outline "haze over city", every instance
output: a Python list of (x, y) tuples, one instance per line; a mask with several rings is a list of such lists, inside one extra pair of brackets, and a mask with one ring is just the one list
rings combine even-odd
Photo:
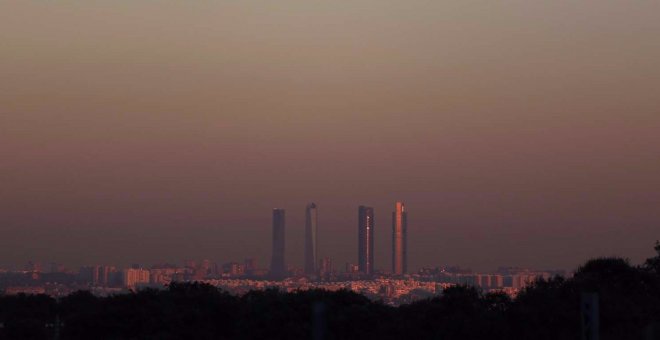
[(318, 253), (338, 264), (357, 262), (357, 209), (361, 204), (375, 208), (375, 268), (390, 269), (393, 202), (404, 201), (408, 212), (408, 265), (411, 271), (438, 264), (457, 265), (483, 271), (503, 265), (573, 269), (587, 258), (616, 255), (638, 262), (651, 256), (660, 223), (660, 67), (660, 2), (568, 1), (356, 1), (349, 3), (310, 3), (286, 0), (275, 2), (114, 2), (62, 1), (46, 3), (7, 0), (0, 7), (0, 150), (0, 266), (20, 265), (28, 261), (55, 262), (71, 265), (179, 262), (185, 259), (228, 261), (254, 257), (266, 268), (271, 256), (272, 208), (287, 210), (286, 262), (303, 267), (305, 208), (311, 201), (318, 204)]

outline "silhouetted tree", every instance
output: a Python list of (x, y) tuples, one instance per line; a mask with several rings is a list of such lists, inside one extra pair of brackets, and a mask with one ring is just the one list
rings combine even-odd
[(56, 313), (56, 301), (51, 297), (44, 295), (31, 295), (19, 294), (11, 296), (0, 296), (0, 322), (3, 326), (0, 330), (0, 339), (42, 339), (47, 338), (52, 335), (53, 328), (46, 326), (54, 322)]
[(176, 339), (190, 338), (199, 339), (218, 339), (235, 337), (234, 330), (238, 315), (238, 298), (209, 285), (194, 283), (181, 284), (177, 283), (169, 286), (167, 290), (144, 289), (133, 293), (113, 296), (106, 298), (96, 298), (85, 292), (74, 293), (61, 301), (61, 309), (65, 326), (62, 333), (63, 338), (72, 339), (108, 338), (113, 339), (149, 338)]
[(660, 314), (660, 288), (658, 275), (649, 272), (638, 267), (631, 266), (627, 260), (619, 258), (604, 258), (589, 261), (577, 270), (572, 281), (581, 292), (594, 292), (599, 294), (601, 334), (602, 339), (642, 339), (642, 329), (649, 323), (659, 318)]
[(656, 252), (656, 256), (653, 257), (646, 260), (644, 265), (647, 270), (651, 271), (657, 275), (660, 275), (660, 241), (656, 241), (654, 248)]

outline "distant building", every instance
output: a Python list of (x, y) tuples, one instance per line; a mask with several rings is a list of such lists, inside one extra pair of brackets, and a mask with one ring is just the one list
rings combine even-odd
[(372, 275), (374, 268), (374, 227), (375, 223), (374, 216), (374, 211), (373, 207), (361, 206), (358, 209), (358, 265), (359, 271), (367, 275)]
[(496, 289), (501, 288), (504, 286), (504, 277), (501, 275), (492, 275), (491, 278), (491, 284), (490, 288), (492, 289)]
[(474, 275), (473, 278), (473, 285), (477, 287), (481, 287), (482, 285), (482, 276), (480, 275)]
[(51, 262), (50, 265), (50, 273), (62, 273), (66, 272), (66, 268), (61, 264), (53, 262)]
[(454, 277), (454, 283), (461, 285), (469, 285), (474, 286), (476, 282), (475, 281), (477, 276), (479, 275), (467, 274), (456, 274)]
[(350, 263), (346, 263), (345, 268), (345, 272), (348, 274), (356, 274), (360, 272), (359, 265), (357, 265)]
[(203, 268), (199, 267), (192, 271), (191, 279), (194, 281), (201, 281), (205, 279), (207, 275), (207, 270)]
[(105, 266), (100, 266), (99, 271), (99, 286), (107, 287), (109, 285), (110, 273), (112, 269), (114, 272), (114, 267), (107, 266), (103, 265)]
[(209, 274), (213, 274), (214, 269), (214, 264), (212, 261), (208, 259), (203, 259), (205, 260), (202, 260), (198, 268), (201, 272), (203, 272), (205, 277), (209, 275)]
[(320, 276), (324, 279), (326, 279), (332, 274), (333, 270), (332, 263), (329, 257), (325, 257), (320, 261), (319, 268), (319, 272)]
[(286, 275), (288, 276), (295, 277), (299, 277), (304, 276), (304, 269), (291, 264), (288, 264), (286, 270)]
[(102, 285), (100, 280), (101, 274), (101, 266), (95, 265), (97, 266), (85, 266), (80, 268), (79, 273), (79, 277), (81, 280), (94, 286)]
[(248, 258), (244, 260), (245, 268), (245, 273), (248, 275), (254, 275), (256, 270), (257, 270), (257, 263), (255, 258)]
[(396, 275), (401, 275), (407, 273), (407, 213), (405, 209), (405, 205), (401, 202), (396, 202), (395, 206), (395, 210), (392, 215), (392, 273)]
[(272, 253), (270, 271), (270, 275), (274, 278), (282, 278), (286, 275), (285, 256), (285, 209), (274, 209), (273, 212), (272, 239)]
[(150, 269), (150, 284), (159, 285), (165, 285), (170, 283), (171, 281), (171, 276), (167, 275), (166, 269), (158, 268), (154, 269)]
[(224, 273), (234, 277), (241, 276), (245, 275), (245, 265), (235, 262), (231, 262), (223, 265), (223, 271)]
[(123, 273), (117, 270), (117, 268), (113, 266), (101, 266), (99, 270), (99, 285), (105, 287), (118, 287), (122, 285), (123, 281)]
[(521, 286), (520, 275), (507, 275), (503, 277), (503, 287), (509, 287), (514, 289), (518, 289), (522, 287)]
[(29, 261), (25, 266), (25, 271), (37, 273), (41, 273), (42, 271), (42, 265), (40, 264), (42, 263)]
[(311, 203), (306, 208), (305, 236), (304, 271), (306, 275), (313, 275), (317, 273), (317, 269), (316, 266), (318, 259), (317, 237), (318, 227), (318, 213), (316, 203)]
[(150, 281), (150, 274), (149, 270), (143, 269), (127, 268), (129, 269), (124, 269), (123, 274), (123, 283), (124, 287), (130, 288), (134, 288), (139, 285), (144, 284), (148, 284)]
[(481, 275), (480, 278), (480, 287), (484, 289), (490, 289), (492, 285), (492, 276), (490, 275)]

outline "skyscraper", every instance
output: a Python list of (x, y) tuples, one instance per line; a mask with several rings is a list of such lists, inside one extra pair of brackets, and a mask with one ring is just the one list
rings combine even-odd
[(360, 206), (358, 210), (358, 267), (360, 272), (369, 275), (373, 274), (374, 262), (374, 209), (370, 207)]
[(401, 275), (407, 273), (407, 213), (405, 210), (405, 205), (401, 202), (396, 202), (395, 206), (395, 210), (392, 215), (393, 216), (392, 227), (393, 231), (392, 236), (392, 273), (396, 275)]
[(311, 203), (306, 208), (305, 237), (305, 245), (304, 262), (305, 274), (311, 275), (316, 274), (317, 270), (316, 269), (318, 258), (317, 238), (318, 220), (318, 215), (316, 203)]
[(286, 269), (284, 257), (285, 243), (285, 209), (273, 209), (273, 236), (272, 253), (270, 271), (270, 275), (274, 278), (284, 278)]

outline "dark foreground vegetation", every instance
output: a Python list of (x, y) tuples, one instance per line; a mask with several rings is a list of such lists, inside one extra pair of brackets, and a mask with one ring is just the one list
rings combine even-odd
[(580, 267), (573, 278), (565, 279), (559, 277), (539, 281), (525, 290), (514, 300), (503, 294), (483, 294), (475, 288), (460, 286), (446, 290), (442, 296), (395, 308), (387, 306), (351, 292), (305, 291), (285, 294), (276, 290), (256, 291), (238, 297), (204, 284), (172, 284), (167, 290), (144, 290), (136, 293), (99, 299), (86, 292), (78, 292), (58, 301), (46, 296), (0, 296), (0, 339), (321, 339), (553, 339), (581, 339), (580, 296), (582, 292), (594, 292), (599, 294), (601, 339), (660, 339), (660, 330), (652, 326), (660, 321), (660, 245), (656, 245), (657, 256), (648, 260), (642, 266), (632, 266), (625, 259), (609, 258), (592, 260)]

